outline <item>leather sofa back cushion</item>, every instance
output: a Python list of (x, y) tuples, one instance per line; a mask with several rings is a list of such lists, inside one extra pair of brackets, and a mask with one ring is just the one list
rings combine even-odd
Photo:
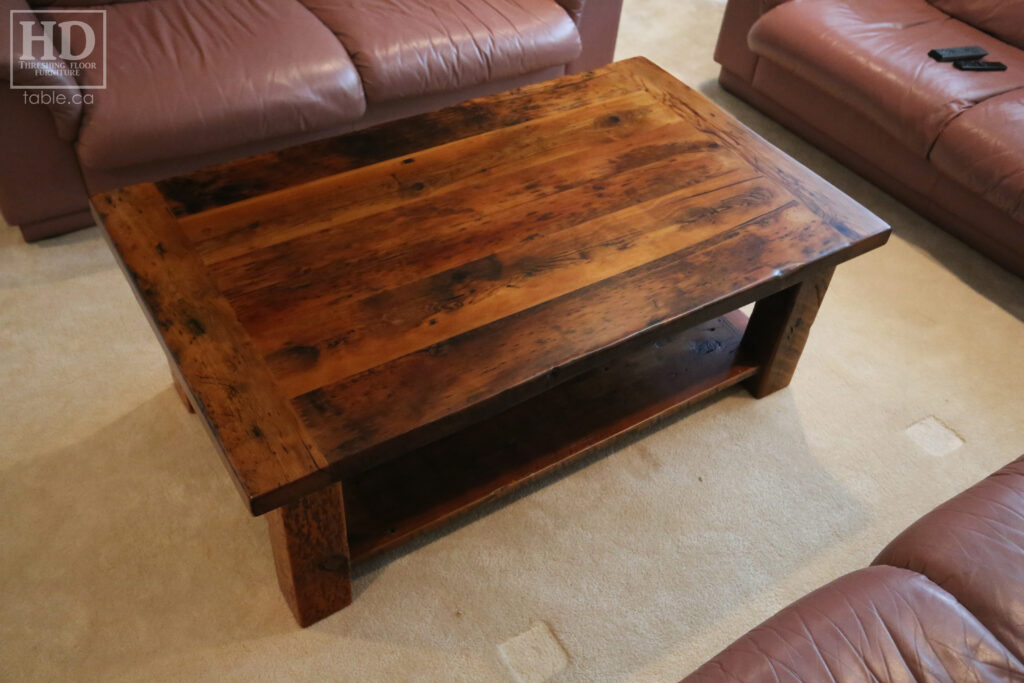
[[(88, 169), (115, 169), (227, 150), (277, 138), (287, 138), (328, 130), (363, 117), (366, 105), (359, 77), (346, 51), (326, 27), (297, 2), (277, 0), (156, 0), (112, 5), (107, 8), (108, 33), (118, 39), (107, 41), (107, 85), (86, 108), (76, 147), (81, 164)], [(86, 71), (81, 84), (90, 86), (98, 75)], [(84, 15), (83, 21), (99, 22), (98, 15)]]
[(932, 5), (952, 16), (1000, 38), (1020, 48), (1024, 48), (1024, 0), (930, 0)]
[(469, 88), (486, 82), (513, 78), (570, 62), (580, 56), (581, 42), (577, 28), (562, 6), (553, 0), (356, 0), (300, 0), (307, 9), (332, 30), (348, 51), (360, 73), (367, 99), (371, 102), (385, 102)]

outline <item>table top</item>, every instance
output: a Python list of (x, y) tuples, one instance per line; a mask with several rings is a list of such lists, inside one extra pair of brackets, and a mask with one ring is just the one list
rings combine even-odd
[(157, 183), (138, 185), (93, 197), (93, 205), (127, 274), (254, 513), (262, 513), (336, 481), (340, 476), (440, 438), (556, 385), (652, 331), (719, 314), (796, 282), (811, 269), (830, 267), (884, 243), (890, 228), (867, 210), (730, 118), (716, 106), (645, 59), (634, 59), (351, 134), (213, 167)]

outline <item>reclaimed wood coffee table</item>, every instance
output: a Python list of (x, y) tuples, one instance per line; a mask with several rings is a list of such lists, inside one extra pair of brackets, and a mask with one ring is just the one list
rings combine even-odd
[[(310, 624), (351, 602), (350, 564), (367, 559), (645, 423), (741, 381), (759, 398), (788, 384), (835, 265), (884, 244), (890, 229), (880, 220), (647, 60), (637, 59), (358, 132), (93, 197), (94, 208), (166, 351), (180, 391), (206, 422), (252, 514), (267, 514), (280, 585), (300, 624)], [(736, 309), (757, 301), (749, 322)]]

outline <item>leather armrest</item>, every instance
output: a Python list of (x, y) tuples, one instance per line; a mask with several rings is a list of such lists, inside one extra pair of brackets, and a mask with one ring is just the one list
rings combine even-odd
[(579, 57), (567, 65), (566, 73), (576, 73), (604, 66), (613, 60), (623, 0), (556, 0), (569, 14), (577, 24), (582, 44), (582, 51)]
[[(34, 20), (33, 34), (38, 36), (43, 34), (42, 26), (34, 15), (18, 15), (19, 26), (11, 27), (12, 10), (30, 10), (26, 0), (0, 0), (0, 13), (5, 24), (0, 31), (0, 81), (10, 81), (12, 72), (16, 84), (34, 86), (43, 91), (54, 86), (61, 86), (61, 90), (54, 90), (47, 93), (54, 95), (46, 105), (52, 114), (59, 137), (70, 142), (76, 138), (82, 113), (82, 101), (81, 92), (76, 82), (66, 71), (66, 62), (58, 56), (52, 60), (43, 60), (44, 46), (38, 41), (33, 41), (29, 55), (13, 54), (10, 43), (13, 34), (17, 46), (21, 34), (20, 23)], [(34, 64), (31, 68), (20, 67), (21, 57), (29, 57)], [(40, 91), (23, 90), (24, 94)]]
[(758, 58), (748, 47), (747, 38), (752, 26), (761, 16), (777, 6), (791, 0), (729, 0), (727, 5), (716, 48), (714, 58), (724, 69), (748, 83), (752, 81)]
[[(578, 24), (582, 15), (585, 4), (587, 0), (555, 0), (559, 5), (563, 7), (573, 20)], [(600, 2), (603, 0), (593, 0), (596, 2)]]

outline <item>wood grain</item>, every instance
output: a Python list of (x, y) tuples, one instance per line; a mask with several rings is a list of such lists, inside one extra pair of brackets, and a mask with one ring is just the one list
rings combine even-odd
[(810, 330), (826, 292), (834, 269), (823, 269), (812, 274), (797, 284), (757, 301), (743, 343), (742, 353), (745, 359), (760, 368), (758, 374), (748, 382), (747, 387), (757, 399), (788, 386), (807, 341)]
[[(365, 214), (359, 207), (319, 211), (315, 206), (308, 221), (294, 213), (288, 222), (302, 224), (296, 229), (283, 222), (263, 221), (253, 227), (254, 242), (245, 253), (221, 259), (232, 250), (219, 249), (205, 257), (228, 295), (237, 298), (247, 293), (279, 289), (294, 291), (298, 286), (350, 279), (331, 266), (346, 262), (382, 241), (393, 249), (401, 247), (409, 233), (420, 236), (420, 245), (424, 235), (464, 234), (468, 228), (481, 229), (481, 224), (498, 226), (525, 213), (524, 208), (538, 202), (551, 208), (571, 199), (563, 195), (579, 185), (598, 183), (612, 175), (635, 171), (632, 175), (642, 174), (648, 165), (656, 165), (668, 155), (704, 150), (712, 141), (682, 137), (683, 128), (673, 130), (655, 126), (662, 136), (661, 141), (640, 149), (651, 155), (638, 158), (634, 150), (644, 140), (633, 140), (629, 151), (621, 149), (598, 169), (586, 162), (564, 167), (556, 159), (546, 166), (547, 176), (535, 168), (494, 177), (491, 182), (475, 176), (471, 187), (463, 187), (459, 181), (421, 196), (419, 192), (402, 197), (400, 189), (374, 213)], [(602, 123), (607, 114), (587, 118), (587, 127), (600, 129), (602, 135), (619, 141), (619, 127), (629, 128), (629, 112), (619, 109), (620, 122), (612, 125)], [(306, 264), (299, 283), (293, 282), (296, 261)], [(697, 160), (690, 154), (687, 163), (711, 163), (709, 154)], [(232, 221), (254, 224), (246, 210), (240, 219), (231, 217)], [(263, 239), (279, 240), (284, 235), (290, 239), (262, 246)], [(730, 167), (725, 157), (711, 168)], [(409, 181), (412, 186), (428, 187), (424, 180)], [(550, 210), (535, 205), (536, 216)], [(395, 225), (394, 230), (381, 231), (380, 225)], [(436, 164), (448, 169), (448, 162), (441, 158)], [(585, 149), (593, 146), (590, 139), (580, 146)], [(490, 167), (496, 166), (494, 157), (487, 159)], [(742, 167), (738, 158), (730, 168)], [(431, 175), (427, 170), (412, 179)], [(497, 152), (487, 151), (489, 157), (497, 156)], [(267, 231), (274, 237), (262, 238)], [(392, 263), (398, 257), (389, 253)], [(397, 256), (410, 253), (408, 248)], [(464, 155), (461, 149), (453, 153)]]
[[(794, 202), (718, 233), (693, 245), (522, 312), (507, 317), (295, 398), (293, 402), (330, 461), (357, 469), (445, 435), (548, 388), (601, 361), (604, 354), (614, 355), (626, 341), (669, 324), (694, 324), (705, 316), (725, 313), (800, 277), (790, 249), (795, 240), (825, 260), (848, 244), (840, 233), (822, 228), (819, 218)], [(737, 261), (748, 264), (747, 282), (738, 284), (733, 278)]]
[[(677, 333), (750, 302), (776, 294), (884, 242), (889, 230), (882, 222), (646, 60), (637, 59), (344, 136), (235, 162), (93, 198), (108, 232), (200, 412), (218, 441), (251, 509), (259, 512), (297, 500), (336, 481), (454, 434), (640, 348), (661, 334)], [(768, 302), (754, 321), (751, 341), (768, 386), (779, 386), (798, 355), (799, 335), (785, 339), (785, 311)]]
[(706, 98), (646, 58), (639, 57), (619, 63), (622, 69), (633, 74), (637, 84), (652, 94), (696, 128), (715, 136), (726, 146), (744, 157), (752, 167), (787, 188), (828, 225), (851, 239), (848, 259), (883, 245), (890, 235), (889, 226), (857, 202), (741, 124)]
[(340, 484), (335, 484), (273, 511), (267, 517), (275, 565), (280, 587), (298, 623), (304, 627), (316, 622), (352, 603), (351, 568), (343, 497)]
[(571, 293), (587, 285), (618, 275), (717, 235), (723, 226), (741, 224), (789, 204), (792, 198), (756, 180), (694, 195), (688, 189), (620, 212), (533, 239), (357, 301), (322, 307), (325, 313), (290, 326), (287, 339), (270, 347), (257, 340), (287, 395), (296, 396), (346, 378)]
[(470, 138), (480, 134), (552, 115), (638, 90), (627, 72), (616, 69), (601, 69), (466, 102), (438, 111), (415, 116), (345, 135), (218, 165), (163, 181), (158, 184), (175, 215), (182, 216), (234, 203), (382, 161), (406, 156), (422, 150)]
[(344, 480), (352, 560), (361, 561), (397, 546), (524, 483), (532, 481), (635, 430), (659, 420), (751, 376), (757, 367), (742, 364), (736, 357), (746, 320), (742, 313), (735, 312), (676, 334), (660, 336), (644, 345), (634, 354), (616, 359), (473, 427), (375, 468), (352, 475)]
[[(258, 253), (209, 266), (225, 292), (232, 298), (241, 318), (260, 341), (275, 330), (285, 330), (297, 320), (325, 319), (322, 310), (333, 303), (366, 296), (472, 261), (550, 232), (572, 227), (685, 188), (695, 193), (753, 177), (741, 163), (727, 155), (699, 154), (700, 143), (671, 139), (658, 145), (639, 146), (640, 157), (631, 148), (609, 158), (598, 156), (559, 172), (565, 181), (537, 171), (512, 180), (437, 199), (424, 206), (416, 202), (396, 210), (341, 223), (329, 233), (295, 241), (273, 253)], [(283, 252), (308, 264), (300, 273), (290, 268)], [(394, 230), (380, 231), (381, 224), (394, 225)], [(482, 209), (488, 219), (481, 220)]]
[(171, 359), (180, 370), (197, 410), (202, 414), (253, 513), (265, 511), (283, 503), (297, 492), (314, 491), (330, 482), (322, 470), (325, 460), (271, 377), (265, 363), (234, 316), (231, 306), (213, 285), (201, 262), (184, 239), (156, 187), (147, 183), (100, 196), (93, 202), (120, 262)]
[[(280, 585), (300, 624), (306, 625), (350, 604), (352, 563), (376, 555), (629, 432), (740, 381), (759, 397), (788, 385), (834, 267), (885, 242), (890, 230), (880, 220), (645, 59), (637, 59), (370, 129), (94, 197), (93, 204), (122, 265), (166, 350), (182, 397), (198, 408), (253, 514), (267, 513)], [(735, 309), (757, 301), (749, 326)]]
[[(180, 222), (188, 237), (195, 242), (209, 263), (321, 231), (337, 222), (339, 217), (346, 221), (425, 199), (440, 192), (457, 193), (463, 186), (494, 182), (506, 173), (522, 174), (537, 168), (552, 168), (554, 161), (585, 149), (611, 146), (679, 121), (644, 92), (636, 92), (545, 118), (487, 132), (459, 142), (422, 150), (415, 155), (391, 159), (312, 181), (281, 192), (270, 192), (230, 205), (183, 218)], [(672, 131), (661, 131), (661, 140), (672, 139)], [(547, 187), (556, 187), (569, 181), (561, 178)], [(644, 142), (634, 138), (634, 146)]]

